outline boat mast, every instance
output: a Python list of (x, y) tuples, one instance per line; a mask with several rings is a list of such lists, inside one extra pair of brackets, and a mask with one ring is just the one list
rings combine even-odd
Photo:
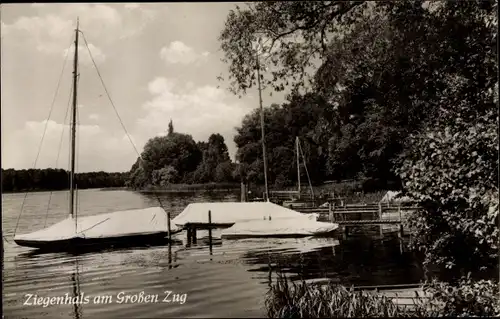
[(73, 72), (73, 93), (72, 114), (71, 137), (71, 160), (70, 183), (70, 214), (73, 219), (75, 212), (75, 192), (74, 185), (75, 163), (75, 152), (76, 130), (76, 124), (77, 102), (77, 90), (78, 68), (78, 46), (79, 26), (79, 22), (77, 18), (77, 26), (75, 30), (75, 38)]
[(300, 170), (300, 162), (299, 143), (299, 138), (297, 135), (296, 140), (296, 156), (297, 168), (298, 186), (298, 199), (300, 199), (301, 195), (301, 189)]
[(262, 104), (261, 84), (260, 73), (259, 53), (257, 49), (256, 57), (257, 65), (257, 76), (259, 96), (260, 111), (261, 129), (261, 140), (263, 152), (264, 171), (265, 187), (265, 201), (269, 201), (268, 179), (267, 178), (267, 160), (265, 143), (264, 116), (264, 112)]

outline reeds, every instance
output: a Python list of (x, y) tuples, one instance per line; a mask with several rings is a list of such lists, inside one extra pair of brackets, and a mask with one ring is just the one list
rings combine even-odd
[(342, 286), (334, 284), (321, 285), (311, 284), (304, 281), (297, 283), (291, 281), (282, 273), (277, 273), (277, 279), (275, 283), (270, 285), (265, 304), (267, 312), (269, 318), (304, 318), (365, 317), (418, 317), (431, 316), (424, 302), (417, 295), (413, 301), (414, 303), (411, 308), (404, 305), (398, 305), (393, 302), (392, 298), (364, 291), (356, 291), (352, 288), (348, 289)]

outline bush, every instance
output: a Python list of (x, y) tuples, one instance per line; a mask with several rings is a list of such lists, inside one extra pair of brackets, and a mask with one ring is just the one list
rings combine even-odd
[(498, 261), (498, 241), (499, 237), (498, 220), (498, 136), (497, 131), (498, 115), (494, 110), (482, 116), (478, 117), (472, 122), (464, 122), (458, 115), (454, 120), (449, 119), (440, 126), (429, 130), (413, 140), (412, 151), (407, 157), (400, 171), (405, 193), (424, 209), (411, 217), (410, 221), (416, 233), (416, 248), (425, 252), (425, 264), (457, 270), (456, 275), (465, 276), (468, 272), (477, 273), (494, 268)]
[(459, 282), (456, 286), (434, 280), (424, 286), (424, 290), (431, 293), (432, 298), (429, 302), (432, 309), (438, 309), (440, 314), (448, 316), (465, 317), (479, 316), (483, 317), (488, 316), (500, 316), (500, 304), (498, 284), (489, 280), (472, 281), (469, 276)]

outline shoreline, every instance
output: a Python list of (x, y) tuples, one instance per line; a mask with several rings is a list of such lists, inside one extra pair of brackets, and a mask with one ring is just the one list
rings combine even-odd
[[(173, 184), (169, 186), (158, 188), (148, 188), (136, 189), (129, 187), (125, 186), (121, 187), (108, 187), (86, 188), (79, 189), (80, 191), (85, 190), (110, 191), (115, 191), (119, 190), (132, 191), (144, 193), (152, 193), (157, 192), (161, 193), (174, 192), (181, 192), (204, 191), (230, 191), (240, 189), (240, 184), (232, 183), (206, 183), (204, 184)], [(32, 193), (55, 192), (66, 192), (70, 189), (56, 189), (58, 190), (50, 189), (39, 189), (37, 190), (31, 190), (9, 191), (2, 191), (2, 194), (19, 194)]]

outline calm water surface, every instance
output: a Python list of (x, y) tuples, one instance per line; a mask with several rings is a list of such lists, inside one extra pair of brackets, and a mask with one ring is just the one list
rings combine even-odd
[[(87, 253), (76, 256), (62, 253), (36, 254), (30, 249), (17, 246), (12, 240), (17, 219), (20, 213), (24, 194), (5, 194), (2, 198), (2, 226), (4, 238), (3, 309), (6, 318), (152, 318), (179, 317), (261, 317), (265, 315), (264, 302), (269, 283), (269, 263), (285, 265), (283, 269), (294, 279), (320, 280), (331, 279), (349, 285), (409, 284), (419, 282), (423, 275), (418, 262), (410, 254), (400, 254), (398, 240), (389, 235), (379, 238), (377, 229), (361, 229), (344, 241), (338, 238), (264, 239), (215, 241), (212, 256), (203, 233), (198, 234), (198, 244), (191, 247), (185, 247), (185, 233), (175, 235), (176, 243), (172, 246)], [(26, 198), (17, 233), (31, 232), (60, 221), (68, 215), (68, 192), (30, 193)], [(79, 192), (79, 216), (122, 210), (159, 206), (155, 195), (124, 191), (83, 190)], [(238, 192), (195, 192), (191, 193), (160, 193), (162, 205), (176, 217), (190, 202), (211, 201), (238, 201)], [(26, 305), (27, 293), (43, 297), (87, 297), (89, 302), (84, 304)], [(141, 293), (158, 296), (158, 303), (119, 303), (121, 297)], [(172, 291), (167, 301), (162, 303), (166, 291)], [(94, 298), (111, 296), (107, 301)], [(214, 237), (221, 236), (215, 230)]]

